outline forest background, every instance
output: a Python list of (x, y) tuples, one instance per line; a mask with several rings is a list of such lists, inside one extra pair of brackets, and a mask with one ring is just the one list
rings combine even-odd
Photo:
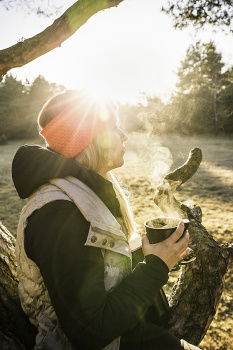
[[(148, 131), (154, 134), (175, 133), (189, 135), (207, 134), (212, 135), (228, 135), (233, 133), (233, 67), (226, 69), (222, 60), (222, 55), (216, 49), (214, 42), (202, 43), (198, 41), (187, 49), (186, 56), (180, 65), (178, 72), (178, 82), (176, 88), (168, 102), (163, 102), (160, 97), (143, 94), (141, 101), (134, 104), (119, 103), (119, 112), (123, 128), (128, 132), (136, 131), (143, 132)], [(39, 111), (47, 99), (54, 94), (65, 90), (65, 87), (48, 81), (40, 75), (31, 83), (21, 81), (9, 73), (0, 84), (0, 135), (2, 143), (12, 139), (34, 138), (38, 133), (36, 120)]]

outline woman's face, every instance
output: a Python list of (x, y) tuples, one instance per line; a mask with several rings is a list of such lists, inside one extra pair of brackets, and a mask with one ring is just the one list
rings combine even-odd
[(119, 125), (118, 117), (116, 114), (110, 119), (108, 124), (105, 130), (101, 134), (101, 142), (103, 149), (103, 156), (105, 159), (105, 170), (106, 172), (112, 169), (120, 167), (124, 164), (124, 159), (123, 159), (125, 151), (125, 147), (124, 143), (128, 138)]

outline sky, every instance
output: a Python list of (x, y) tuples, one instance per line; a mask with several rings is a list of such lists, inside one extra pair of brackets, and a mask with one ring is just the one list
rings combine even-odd
[[(223, 61), (228, 67), (233, 65), (233, 36), (225, 34), (219, 30), (215, 32), (209, 28), (199, 31), (191, 27), (181, 30), (175, 30), (172, 24), (172, 19), (167, 15), (161, 12), (161, 7), (166, 4), (167, 0), (126, 0), (117, 7), (99, 12), (91, 18), (70, 38), (58, 48), (22, 67), (11, 70), (11, 73), (23, 81), (27, 78), (30, 82), (40, 74), (49, 81), (57, 83), (73, 89), (87, 88), (97, 95), (108, 95), (122, 102), (134, 103), (144, 93), (161, 97), (164, 101), (168, 100), (175, 88), (177, 80), (177, 71), (189, 46), (198, 40), (206, 41), (214, 40), (218, 50), (223, 54)], [(21, 9), (6, 11), (1, 5), (0, 10), (0, 49), (13, 45), (22, 38), (28, 38), (43, 30), (54, 21), (55, 17), (39, 17), (34, 14), (28, 14)], [(68, 0), (63, 1), (55, 0), (56, 4), (64, 3), (63, 11), (75, 1)]]

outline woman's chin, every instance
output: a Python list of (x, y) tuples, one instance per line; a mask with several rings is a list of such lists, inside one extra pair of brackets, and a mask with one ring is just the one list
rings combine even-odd
[(124, 160), (122, 156), (122, 159), (115, 163), (112, 169), (118, 168), (124, 165)]
[(121, 160), (120, 161), (120, 165), (119, 166), (125, 165), (124, 164), (124, 155), (123, 155)]

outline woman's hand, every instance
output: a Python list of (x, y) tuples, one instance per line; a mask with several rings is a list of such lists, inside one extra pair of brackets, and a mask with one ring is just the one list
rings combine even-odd
[(172, 233), (170, 237), (161, 242), (154, 244), (150, 244), (147, 235), (145, 234), (142, 235), (142, 249), (144, 256), (151, 254), (155, 255), (162, 259), (166, 264), (170, 271), (174, 265), (180, 260), (190, 253), (191, 249), (188, 246), (189, 238), (189, 234), (187, 230), (184, 235), (181, 239), (184, 229), (184, 224), (182, 220), (178, 226), (176, 230)]

